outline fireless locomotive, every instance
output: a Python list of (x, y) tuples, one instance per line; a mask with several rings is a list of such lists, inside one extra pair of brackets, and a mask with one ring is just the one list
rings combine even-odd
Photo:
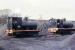
[(8, 27), (6, 32), (7, 32), (9, 36), (16, 36), (21, 37), (19, 36), (23, 37), (24, 35), (24, 37), (29, 36), (37, 36), (39, 31), (38, 29), (37, 31), (37, 22), (26, 20), (23, 22), (22, 17), (8, 17), (8, 23), (7, 27)]

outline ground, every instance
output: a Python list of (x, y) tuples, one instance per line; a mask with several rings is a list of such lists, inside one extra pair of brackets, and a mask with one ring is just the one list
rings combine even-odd
[(51, 40), (51, 38), (45, 39), (47, 38), (43, 39), (45, 38), (16, 38), (8, 37), (4, 36), (5, 33), (1, 30), (4, 30), (6, 27), (6, 25), (3, 26), (2, 24), (0, 31), (0, 45), (1, 49), (0, 50), (74, 50), (75, 47), (74, 46), (72, 47), (68, 46), (64, 47), (60, 47), (60, 44), (62, 40), (61, 39), (65, 40), (64, 39), (68, 36), (65, 36), (57, 38), (53, 37), (54, 39), (55, 40)]

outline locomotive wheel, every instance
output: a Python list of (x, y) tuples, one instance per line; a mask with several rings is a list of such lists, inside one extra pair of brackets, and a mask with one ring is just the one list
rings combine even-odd
[(8, 36), (14, 36), (12, 34), (8, 33)]

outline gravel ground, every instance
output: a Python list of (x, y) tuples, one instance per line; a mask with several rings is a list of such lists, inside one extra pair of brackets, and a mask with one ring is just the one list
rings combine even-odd
[[(1, 27), (0, 31), (1, 29), (0, 34), (1, 32), (0, 37), (0, 45), (1, 49), (0, 50), (71, 50), (75, 50), (75, 46), (74, 45), (68, 46), (64, 46), (66, 45), (62, 46), (61, 44), (64, 39), (68, 37), (69, 36), (64, 36), (56, 38), (53, 40), (48, 39), (44, 39), (40, 38), (42, 39), (38, 38), (39, 39), (35, 38), (10, 38), (2, 36), (3, 34), (4, 36), (4, 32), (1, 30), (3, 30), (7, 27), (5, 26)], [(59, 39), (61, 40), (58, 40)], [(2, 49), (2, 48), (3, 48), (4, 49)]]
[(60, 47), (60, 41), (55, 41), (47, 40), (41, 41), (43, 40), (37, 40), (34, 38), (20, 38), (18, 39), (14, 38), (10, 38), (12, 39), (8, 39), (2, 40), (4, 39), (0, 40), (0, 44), (1, 46), (2, 47), (6, 50), (68, 50), (69, 47)]

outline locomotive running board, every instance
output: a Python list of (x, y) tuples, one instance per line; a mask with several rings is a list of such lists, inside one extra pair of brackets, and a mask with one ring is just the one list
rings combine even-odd
[(5, 31), (8, 35), (8, 33), (12, 33), (11, 34), (15, 32), (41, 32), (38, 30), (16, 30), (12, 29), (8, 29)]
[(50, 28), (49, 27), (48, 32), (56, 32), (60, 30), (69, 31), (75, 31), (75, 28)]
[(39, 30), (13, 30), (13, 32), (39, 32)]
[(66, 30), (71, 31), (75, 31), (75, 28), (58, 28), (58, 30)]

